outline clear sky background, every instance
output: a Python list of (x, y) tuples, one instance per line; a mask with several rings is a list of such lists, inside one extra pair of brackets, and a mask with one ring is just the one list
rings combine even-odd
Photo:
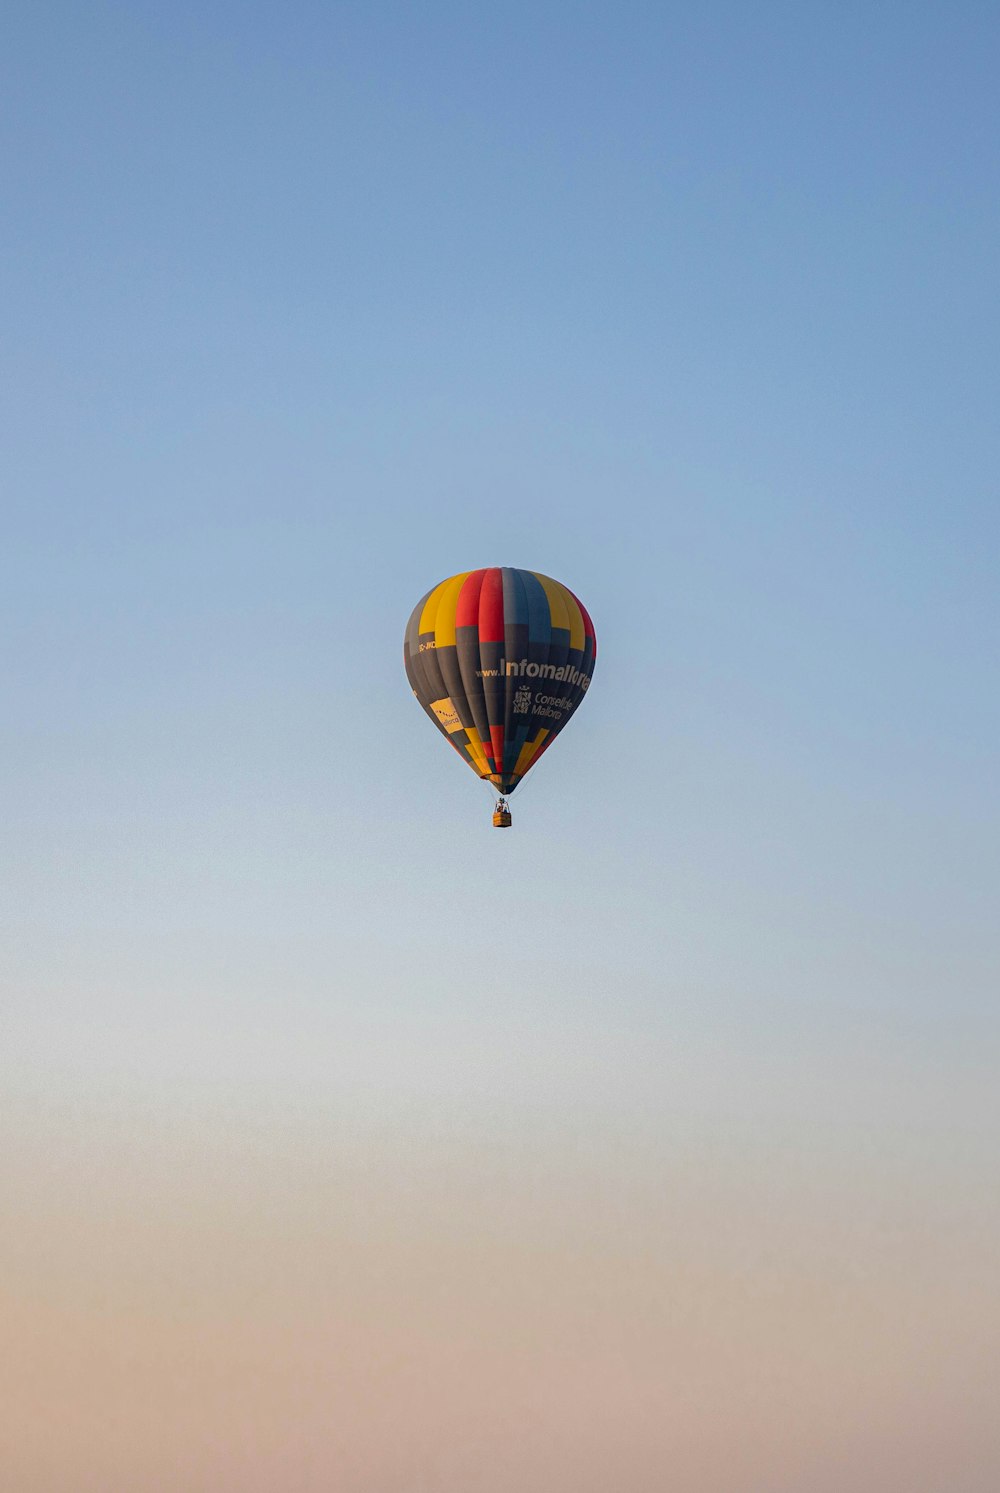
[[(21, 4), (7, 6), (0, 50), (2, 481), (2, 1161), (0, 1470), (15, 1493), (885, 1493), (996, 1493), (1000, 1322), (997, 563), (1000, 19), (989, 4), (205, 3)], [(409, 696), (400, 651), (409, 609), (441, 577), (490, 563), (553, 573), (584, 598), (601, 641), (594, 687), (573, 724), (514, 800), (515, 829), (495, 835), (486, 797)]]

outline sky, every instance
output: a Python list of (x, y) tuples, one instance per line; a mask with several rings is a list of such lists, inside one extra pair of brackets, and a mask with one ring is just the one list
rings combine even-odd
[[(998, 14), (981, 3), (519, 4), (14, 3), (0, 50), (0, 502), (1, 1051), (0, 1470), (17, 1493), (509, 1493), (884, 1493), (993, 1493), (1000, 1481), (994, 1393), (1000, 1361), (998, 696)], [(571, 726), (514, 798), (512, 831), (492, 832), (488, 797), (414, 704), (402, 668), (402, 633), (413, 604), (442, 577), (489, 564), (554, 574), (586, 602), (600, 641), (594, 684)]]

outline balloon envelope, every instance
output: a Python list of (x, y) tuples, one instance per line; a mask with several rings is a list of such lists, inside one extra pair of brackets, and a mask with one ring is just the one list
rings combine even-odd
[(596, 638), (590, 616), (571, 590), (540, 573), (510, 568), (490, 568), (461, 573), (439, 583), (415, 606), (406, 630), (403, 658), (411, 687), (422, 707), (471, 768), (505, 796), (511, 794), (580, 705), (591, 682), (596, 656)]

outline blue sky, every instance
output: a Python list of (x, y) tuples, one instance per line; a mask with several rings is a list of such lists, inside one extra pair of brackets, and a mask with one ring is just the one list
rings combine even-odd
[[(955, 1240), (942, 1186), (976, 1238), (1000, 1238), (1000, 1220), (978, 1223), (973, 1180), (985, 1162), (996, 1051), (998, 376), (997, 19), (985, 5), (880, 5), (152, 5), (12, 6), (0, 66), (4, 231), (2, 325), (4, 955), (14, 1038), (6, 1062), (22, 1157), (42, 1155), (91, 1113), (94, 1166), (136, 1115), (168, 1128), (163, 1175), (267, 1097), (278, 1149), (323, 1158), (337, 1126), (467, 1142), (502, 1192), (513, 1148), (544, 1180), (592, 1153), (591, 1196), (610, 1186), (623, 1149), (642, 1160), (621, 1228), (644, 1238), (659, 1165), (695, 1156), (738, 1198), (741, 1154), (782, 1217), (798, 1215), (775, 1154), (871, 1210), (877, 1180), (918, 1212), (923, 1237)], [(601, 658), (586, 706), (516, 799), (513, 834), (492, 835), (487, 799), (408, 696), (401, 633), (415, 600), (446, 574), (491, 563), (555, 574), (582, 597), (596, 621)], [(884, 1486), (885, 1466), (859, 1450), (853, 1486)], [(690, 1488), (729, 1489), (707, 1450)], [(660, 1442), (649, 1439), (649, 1489), (658, 1488)], [(98, 1446), (94, 1479), (119, 1475)]]

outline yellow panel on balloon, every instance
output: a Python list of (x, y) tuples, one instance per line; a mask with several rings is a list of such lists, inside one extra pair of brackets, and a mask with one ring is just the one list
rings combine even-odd
[(450, 697), (446, 697), (430, 703), (430, 708), (440, 723), (450, 736), (463, 729), (461, 722)]

